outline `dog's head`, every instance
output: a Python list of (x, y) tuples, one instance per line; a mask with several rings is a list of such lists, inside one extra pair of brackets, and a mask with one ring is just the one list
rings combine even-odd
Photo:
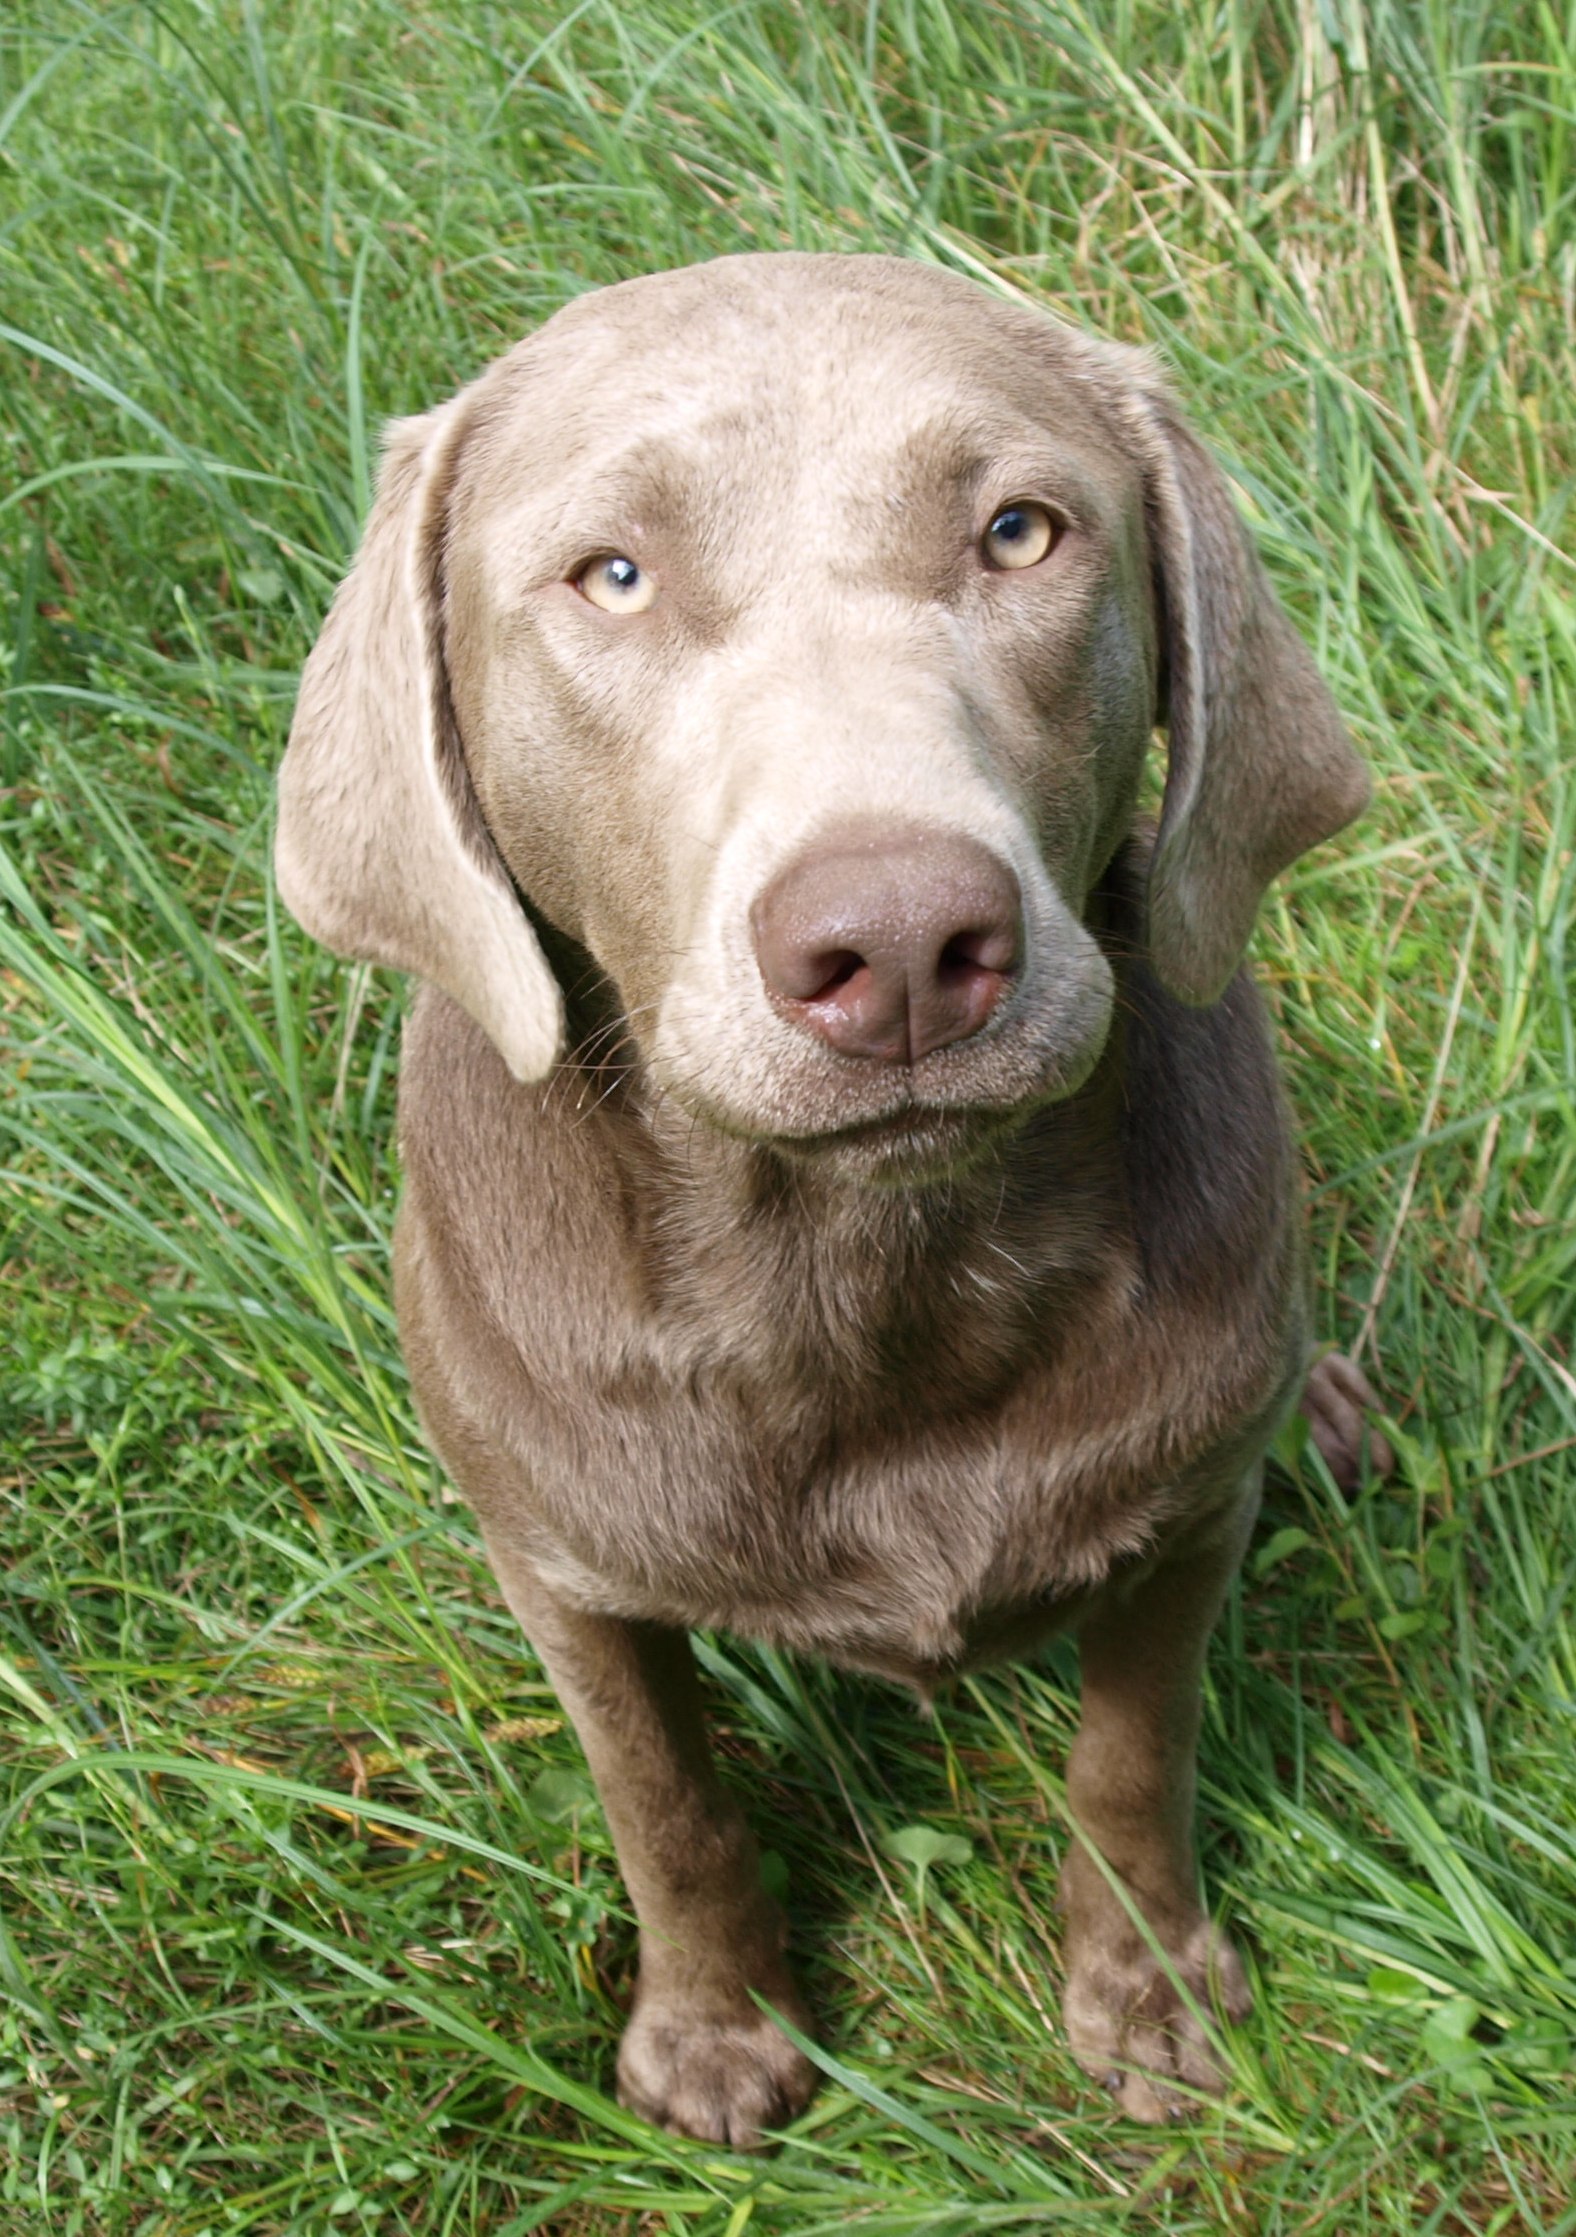
[(1095, 1064), (1110, 1025), (1112, 973), (1084, 920), (1091, 890), (1129, 830), (1150, 730), (1166, 724), (1169, 772), (1147, 910), (1152, 967), (1182, 1000), (1211, 1003), (1233, 974), (1268, 880), (1361, 809), (1367, 785), (1335, 710), (1246, 541), (1222, 479), (1139, 354), (1089, 339), (936, 268), (879, 257), (740, 257), (627, 283), (577, 301), (440, 409), (394, 427), (364, 544), (307, 664), (280, 787), (278, 874), (288, 906), (329, 947), (422, 973), (465, 1005), (521, 1080), (545, 1078), (563, 1051), (563, 1001), (522, 900), (590, 953), (612, 984), (651, 1081), (695, 1114), (735, 1134), (832, 1155), (852, 1171), (959, 1156), (1000, 1117), (1073, 1092)]

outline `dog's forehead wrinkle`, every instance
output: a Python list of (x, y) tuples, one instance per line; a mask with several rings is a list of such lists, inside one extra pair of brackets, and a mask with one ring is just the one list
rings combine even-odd
[[(858, 507), (900, 506), (922, 491), (980, 482), (1000, 453), (1044, 454), (1052, 471), (1067, 470), (1080, 493), (1097, 499), (1108, 452), (1133, 448), (1079, 362), (1080, 340), (1016, 310), (1005, 338), (989, 313), (1005, 307), (934, 300), (926, 289), (919, 305), (874, 304), (831, 274), (783, 292), (774, 274), (748, 276), (746, 316), (736, 282), (615, 290), (575, 306), (568, 331), (553, 322), (501, 376), (501, 390), (478, 413), (491, 484), (507, 486), (547, 465), (557, 507), (617, 510), (687, 492), (717, 532), (718, 514), (741, 495), (776, 513), (792, 498), (805, 516), (847, 506), (847, 533), (858, 536)], [(520, 435), (522, 399), (531, 405), (523, 456), (507, 452)]]

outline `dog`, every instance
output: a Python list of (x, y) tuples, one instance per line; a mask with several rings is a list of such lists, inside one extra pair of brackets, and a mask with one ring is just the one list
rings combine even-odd
[[(1246, 2012), (1243, 1968), (1201, 1906), (1191, 1831), (1205, 1644), (1254, 1522), (1264, 1450), (1301, 1393), (1332, 1468), (1351, 1478), (1372, 1393), (1346, 1360), (1310, 1361), (1295, 1163), (1262, 1008), (1239, 963), (1268, 881), (1359, 813), (1369, 787), (1334, 705), (1268, 584), (1219, 473), (1146, 359), (918, 261), (783, 253), (741, 256), (628, 281), (575, 300), (443, 406), (392, 426), (365, 540), (306, 664), (279, 787), (277, 881), (294, 916), (329, 948), (419, 975), (403, 1045), (395, 1291), (404, 1354), (429, 1440), (478, 1518), (493, 1569), (580, 1734), (640, 1926), (639, 1981), (617, 2068), (624, 2103), (673, 2130), (749, 2147), (805, 2105), (815, 2069), (771, 2015), (811, 2031), (749, 1829), (709, 1758), (687, 1630), (721, 1626), (919, 1689), (1071, 1631), (1081, 1646), (1082, 1723), (1069, 1760), (1064, 2019), (1073, 2055), (1142, 2120), (1221, 2084), (1201, 2011)], [(1137, 808), (1155, 726), (1168, 757), (1157, 833)]]

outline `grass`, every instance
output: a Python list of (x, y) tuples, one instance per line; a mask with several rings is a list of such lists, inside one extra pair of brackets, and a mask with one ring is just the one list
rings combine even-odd
[[(132, 2237), (378, 2233), (1110, 2230), (1275, 2234), (1576, 2232), (1576, 1613), (1576, 1046), (1571, 947), (1576, 885), (1576, 625), (1569, 501), (1576, 458), (1576, 27), (1567, 0), (1210, 0), (521, 4), (18, 0), (0, 27), (0, 564), (4, 1310), (13, 1352), (0, 1403), (9, 1568), (0, 1597), (0, 2230)], [(266, 882), (269, 795), (299, 663), (364, 512), (379, 419), (436, 398), (574, 293), (636, 270), (756, 246), (883, 247), (944, 261), (1160, 352), (1221, 455), (1379, 778), (1370, 820), (1284, 881), (1258, 942), (1305, 1131), (1322, 1329), (1379, 1362), (1403, 1468), (1350, 1504), (1292, 1443), (1216, 1647), (1202, 1760), (1205, 1875), (1258, 1980), (1227, 2100), (1163, 2137), (1127, 2127), (1072, 2069), (1055, 2026), (1062, 1762), (1076, 1696), (1066, 1658), (970, 1684), (925, 1720), (894, 1693), (719, 1640), (704, 1648), (717, 1721), (783, 1879), (824, 2036), (825, 2087), (782, 2151), (756, 2164), (649, 2132), (606, 2097), (632, 1932), (576, 1749), (416, 1434), (387, 1300), (398, 986), (325, 959), (282, 919)]]

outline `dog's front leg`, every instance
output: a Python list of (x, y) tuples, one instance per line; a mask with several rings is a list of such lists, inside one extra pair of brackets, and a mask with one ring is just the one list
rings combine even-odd
[(753, 2000), (753, 1991), (806, 2031), (810, 2023), (783, 1956), (784, 1924), (779, 1908), (762, 1886), (756, 1841), (711, 1764), (693, 1655), (683, 1631), (586, 1613), (564, 1602), (521, 1557), (489, 1541), (494, 1570), (577, 1730), (602, 1801), (640, 1929), (639, 1975), (632, 2015), (619, 2049), (618, 2078), (622, 2102), (658, 2124), (697, 2137), (749, 2148), (801, 2110), (814, 2085), (815, 2071)]
[(1067, 1765), (1067, 1793), (1075, 1824), (1063, 1873), (1067, 1970), (1063, 2009), (1071, 2048), (1084, 2068), (1108, 2085), (1130, 2115), (1153, 2122), (1183, 2108), (1188, 2090), (1219, 2091), (1219, 2066), (1188, 1998), (1202, 2011), (1240, 2020), (1252, 2002), (1239, 1960), (1200, 1906), (1193, 1838), (1200, 1691), (1207, 1639), (1241, 1556), (1257, 1505), (1257, 1471), (1236, 1511), (1210, 1538), (1164, 1560), (1132, 1589), (1106, 1595), (1079, 1634), (1083, 1695), (1079, 1732)]

